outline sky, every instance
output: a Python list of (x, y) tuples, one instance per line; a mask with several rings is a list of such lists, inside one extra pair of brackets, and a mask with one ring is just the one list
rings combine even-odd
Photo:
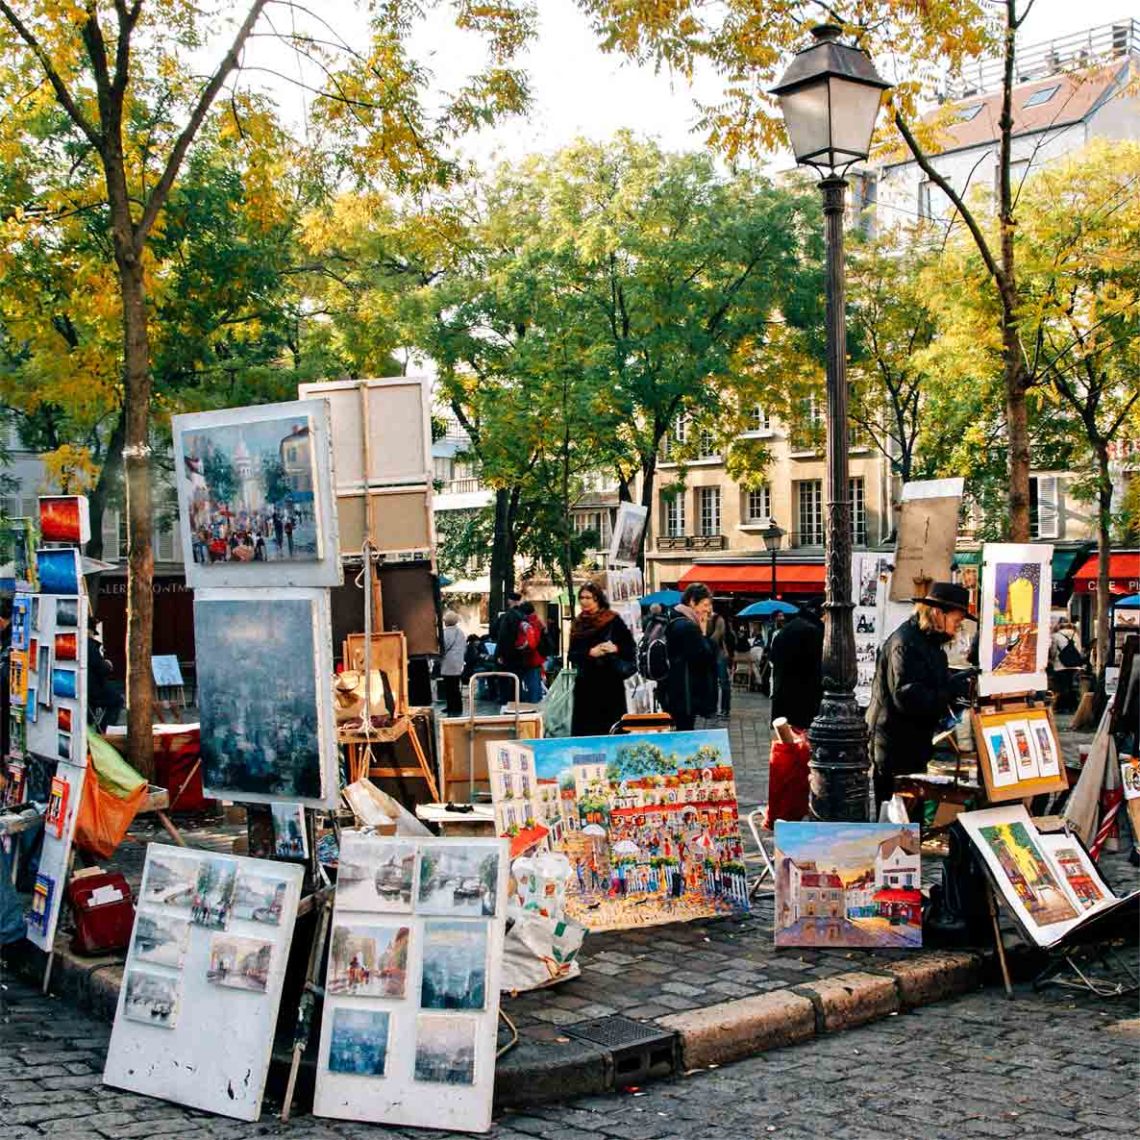
[[(714, 74), (701, 74), (693, 88), (682, 78), (634, 64), (620, 55), (603, 53), (585, 17), (571, 0), (537, 0), (540, 24), (538, 36), (519, 62), (529, 74), (534, 104), (528, 116), (483, 133), (465, 144), (465, 152), (482, 164), (538, 151), (551, 152), (581, 136), (602, 141), (622, 127), (657, 138), (668, 151), (700, 147), (695, 100), (714, 101), (720, 86)], [(1125, 19), (1135, 0), (1034, 0), (1020, 42), (1029, 45)], [(478, 38), (437, 23), (419, 40), (425, 62), (446, 86), (479, 65)], [(320, 13), (350, 41), (358, 43), (365, 32), (364, 20), (352, 0), (324, 0)], [(280, 44), (268, 38), (256, 40), (247, 58), (288, 75), (297, 75), (299, 61)], [(303, 97), (287, 83), (262, 74), (257, 81), (272, 89), (284, 106), (303, 119)]]

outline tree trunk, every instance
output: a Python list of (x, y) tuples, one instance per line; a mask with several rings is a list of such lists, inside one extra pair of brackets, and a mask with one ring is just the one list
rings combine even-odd
[(509, 550), (509, 505), (510, 491), (504, 488), (496, 490), (494, 504), (494, 522), (490, 569), (489, 619), (491, 620), (503, 610), (508, 589), (507, 581), (508, 575), (507, 568), (511, 561)]
[(1109, 602), (1112, 486), (1109, 470), (1108, 448), (1106, 441), (1096, 445), (1097, 473), (1097, 518), (1098, 564), (1096, 597), (1097, 609), (1095, 632), (1096, 642), (1096, 655), (1093, 663), (1098, 699), (1104, 696), (1105, 672), (1112, 655)]
[(569, 601), (569, 609), (571, 620), (575, 614), (575, 592), (573, 576), (574, 564), (572, 548), (572, 536), (569, 495), (570, 487), (570, 435), (568, 429), (564, 434), (561, 461), (561, 518), (563, 533), (560, 563), (564, 585)]
[[(88, 498), (92, 537), (87, 546), (87, 554), (94, 559), (104, 559), (103, 526), (103, 517), (116, 480), (122, 469), (123, 450), (126, 432), (126, 405), (120, 407), (118, 415), (105, 449), (104, 458), (98, 479)], [(118, 551), (112, 551), (112, 559), (117, 559)]]
[(154, 776), (153, 749), (153, 689), (150, 665), (153, 623), (153, 595), (152, 502), (148, 432), (151, 380), (149, 370), (149, 348), (142, 261), (132, 243), (124, 250), (119, 240), (115, 241), (123, 306), (124, 340), (124, 400), (125, 442), (123, 453), (125, 476), (128, 552), (126, 682), (128, 714), (128, 759), (138, 772), (149, 779)]
[(1008, 534), (1011, 542), (1030, 542), (1030, 499), (1029, 495), (1030, 451), (1027, 402), (1019, 347), (1015, 327), (1012, 331), (1012, 347), (1008, 342), (1005, 347), (1004, 378), (1005, 384), (1007, 429), (1009, 445), (1009, 525)]

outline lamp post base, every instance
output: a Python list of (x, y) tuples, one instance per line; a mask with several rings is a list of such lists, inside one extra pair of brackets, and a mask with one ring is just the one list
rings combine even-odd
[(866, 822), (868, 817), (870, 788), (866, 725), (851, 691), (825, 691), (819, 712), (809, 728), (808, 737), (811, 751), (810, 768), (810, 818), (814, 820)]

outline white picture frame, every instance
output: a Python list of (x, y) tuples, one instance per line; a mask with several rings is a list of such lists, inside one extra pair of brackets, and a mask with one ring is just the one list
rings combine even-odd
[(989, 543), (984, 545), (979, 607), (979, 693), (983, 696), (1043, 690), (1047, 688), (1046, 670), (1049, 647), (1049, 616), (1052, 592), (1051, 564), (1053, 549), (1052, 545)]
[(630, 566), (636, 564), (647, 524), (648, 508), (631, 502), (622, 502), (619, 506), (614, 524), (608, 556), (609, 563), (614, 566)]
[[(259, 1117), (304, 873), (302, 866), (228, 855), (237, 865), (237, 877), (271, 878), (284, 884), (275, 923), (229, 916), (223, 932), (187, 921), (192, 912), (181, 895), (168, 904), (141, 898), (103, 1074), (104, 1084), (245, 1121), (256, 1121)], [(268, 967), (258, 975), (256, 986), (234, 985), (241, 976), (210, 980), (211, 948), (228, 939), (238, 946), (269, 944)], [(187, 922), (185, 945), (170, 953), (170, 965), (141, 954), (137, 934), (139, 919), (147, 915), (173, 925)], [(174, 1009), (170, 1014), (161, 1009), (149, 1024), (127, 1009), (128, 981), (137, 970), (151, 979), (165, 979)], [(163, 860), (202, 863), (219, 858), (212, 852), (153, 843), (148, 846), (143, 885), (155, 878), (155, 865)]]
[[(330, 599), (327, 589), (282, 588), (265, 590), (237, 589), (198, 590), (194, 600), (198, 696), (204, 789), (207, 796), (248, 803), (287, 803), (327, 809), (336, 806), (338, 758), (332, 690), (333, 666)], [(245, 699), (275, 700), (286, 692), (274, 693), (269, 687), (274, 669), (290, 663), (306, 674), (295, 679), (310, 690), (316, 728), (305, 733), (316, 745), (315, 763), (295, 772), (292, 784), (277, 783), (280, 790), (259, 791), (249, 785), (257, 783), (228, 766), (226, 759), (234, 754), (225, 734), (238, 730), (242, 694), (236, 682), (245, 677)], [(267, 623), (276, 620), (297, 631), (297, 646), (261, 644), (255, 636), (257, 622)], [(313, 785), (313, 775), (319, 771), (319, 788)], [(306, 794), (296, 794), (300, 782)], [(304, 694), (306, 711), (310, 695)]]
[[(172, 429), (180, 530), (187, 585), (194, 588), (265, 587), (332, 587), (344, 582), (338, 547), (338, 520), (334, 502), (330, 415), (326, 400), (311, 399), (173, 416)], [(279, 422), (280, 473), (273, 478), (297, 487), (288, 492), (290, 507), (278, 533), (277, 523), (284, 513), (265, 500), (265, 462), (272, 457), (273, 422)], [(221, 448), (228, 480), (237, 485), (223, 501), (211, 499), (207, 457), (214, 448)], [(291, 436), (308, 432), (308, 447), (290, 459)], [(239, 544), (243, 557), (229, 555), (238, 534), (250, 536)], [(293, 551), (294, 518), (298, 543), (304, 552)], [(239, 530), (233, 519), (252, 520)]]
[[(341, 869), (354, 868), (352, 891), (336, 895), (330, 938), (339, 930), (358, 935), (394, 927), (409, 930), (401, 996), (379, 995), (367, 980), (376, 965), (361, 957), (363, 984), (345, 986), (342, 967), (333, 986), (334, 954), (330, 951), (313, 1112), (317, 1116), (395, 1126), (485, 1132), (491, 1127), (510, 844), (500, 839), (455, 839), (387, 837), (346, 830), (341, 837)], [(454, 918), (440, 914), (439, 892), (428, 890), (425, 869), (448, 852), (463, 860), (496, 857), (493, 903), (483, 893), (484, 907), (494, 913), (474, 917), (466, 894)], [(463, 983), (464, 1007), (443, 1009), (425, 971), (425, 953), (438, 953), (441, 942), (456, 939), (478, 952), (482, 965), (480, 981)], [(452, 1038), (464, 1041), (460, 1080), (425, 1076), (419, 1046), (434, 1041), (438, 1047)], [(385, 864), (402, 865), (409, 850), (414, 856), (410, 895), (404, 871), (395, 874), (390, 890), (381, 870)]]

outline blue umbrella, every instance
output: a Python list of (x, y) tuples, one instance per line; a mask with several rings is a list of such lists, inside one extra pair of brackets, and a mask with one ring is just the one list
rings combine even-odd
[(682, 593), (676, 590), (664, 589), (640, 598), (640, 605), (645, 608), (655, 604), (659, 604), (666, 608), (675, 606), (682, 601)]
[(1119, 609), (1140, 609), (1140, 594), (1129, 595), (1114, 602), (1114, 608)]
[(765, 617), (780, 613), (788, 614), (798, 612), (799, 607), (793, 604), (779, 600), (769, 599), (750, 604), (734, 616), (738, 618)]

